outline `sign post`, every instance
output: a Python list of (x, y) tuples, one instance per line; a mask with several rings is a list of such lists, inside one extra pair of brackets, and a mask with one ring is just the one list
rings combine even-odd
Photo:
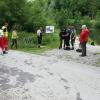
[(54, 33), (54, 26), (46, 26), (46, 33)]

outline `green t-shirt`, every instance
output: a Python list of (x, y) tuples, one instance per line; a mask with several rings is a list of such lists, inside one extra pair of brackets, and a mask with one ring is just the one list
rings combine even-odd
[(12, 34), (12, 39), (17, 39), (17, 33), (15, 32), (13, 33)]

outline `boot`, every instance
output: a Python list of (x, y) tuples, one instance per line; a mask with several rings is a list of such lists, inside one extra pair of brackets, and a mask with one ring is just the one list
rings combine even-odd
[(8, 54), (8, 52), (4, 51), (3, 50), (3, 54)]

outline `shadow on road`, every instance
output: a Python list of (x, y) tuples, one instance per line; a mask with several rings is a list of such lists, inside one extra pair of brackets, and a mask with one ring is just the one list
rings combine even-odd
[(76, 95), (76, 100), (83, 100), (80, 96), (80, 95), (79, 91)]

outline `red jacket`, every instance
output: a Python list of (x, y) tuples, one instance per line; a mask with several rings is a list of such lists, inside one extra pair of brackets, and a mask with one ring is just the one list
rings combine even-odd
[(90, 33), (88, 29), (83, 29), (80, 34), (80, 43), (83, 43), (88, 41), (88, 37)]

